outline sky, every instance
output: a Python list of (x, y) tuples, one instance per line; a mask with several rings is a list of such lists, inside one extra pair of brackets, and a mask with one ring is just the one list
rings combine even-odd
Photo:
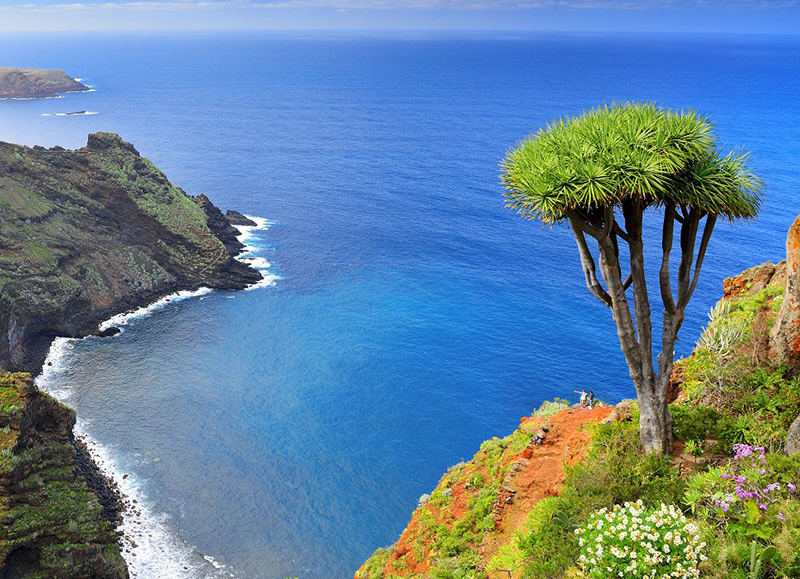
[(0, 0), (0, 33), (20, 31), (165, 30), (515, 30), (521, 31), (743, 33), (768, 34), (800, 34), (800, 0)]

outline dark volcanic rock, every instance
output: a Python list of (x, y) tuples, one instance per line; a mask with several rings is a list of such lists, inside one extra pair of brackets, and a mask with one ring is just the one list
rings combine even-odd
[(68, 76), (64, 71), (58, 70), (28, 69), (0, 67), (0, 98), (41, 98), (52, 97), (65, 92), (86, 91), (90, 88)]
[(114, 326), (112, 326), (96, 333), (96, 336), (103, 338), (110, 337), (117, 335), (121, 333), (121, 329)]
[(122, 514), (125, 509), (122, 498), (122, 494), (116, 483), (105, 476), (97, 465), (92, 459), (88, 448), (85, 442), (76, 437), (73, 441), (75, 452), (75, 464), (86, 482), (87, 486), (95, 493), (101, 506), (101, 517), (115, 527), (122, 523)]
[(206, 195), (202, 194), (194, 198), (204, 211), (208, 219), (208, 225), (213, 234), (217, 236), (223, 243), (230, 254), (236, 255), (244, 249), (244, 245), (236, 238), (240, 233), (233, 225), (229, 219), (210, 201)]
[(225, 216), (231, 225), (238, 226), (250, 226), (252, 227), (257, 225), (257, 223), (250, 219), (248, 217), (237, 211), (230, 209), (226, 211)]
[(120, 312), (134, 309), (172, 292), (204, 286), (225, 289), (240, 289), (261, 279), (260, 273), (232, 257), (242, 249), (235, 237), (236, 231), (222, 214), (206, 197), (192, 198), (170, 183), (166, 176), (131, 145), (112, 133), (90, 134), (86, 148), (75, 150), (31, 148), (0, 142), (0, 366), (13, 370), (39, 371), (53, 336), (84, 336), (94, 331), (98, 323)]

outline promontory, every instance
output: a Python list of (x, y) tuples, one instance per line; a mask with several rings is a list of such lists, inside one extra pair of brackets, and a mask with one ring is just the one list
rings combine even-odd
[(61, 93), (69, 92), (86, 91), (90, 88), (67, 75), (63, 70), (32, 69), (24, 68), (0, 67), (0, 98), (43, 98), (54, 97)]
[(77, 150), (22, 146), (0, 142), (0, 368), (37, 373), (52, 339), (57, 336), (82, 336), (95, 330), (98, 323), (118, 313), (145, 305), (168, 293), (202, 287), (238, 289), (260, 280), (260, 273), (232, 257), (243, 247), (236, 241), (237, 232), (206, 196), (191, 197), (171, 183), (155, 165), (140, 155), (134, 147), (113, 133), (90, 134), (87, 146)]
[[(41, 369), (49, 344), (55, 336), (81, 336), (95, 332), (99, 322), (115, 314), (147, 304), (164, 295), (203, 286), (222, 289), (241, 289), (261, 279), (259, 272), (233, 258), (243, 247), (231, 222), (205, 195), (191, 196), (169, 182), (163, 173), (115, 133), (90, 134), (87, 146), (77, 150), (23, 146), (0, 142), (0, 369), (0, 412), (0, 578), (126, 579), (130, 576), (120, 551), (118, 525), (123, 502), (92, 462), (85, 446), (73, 436), (76, 413), (37, 388), (31, 376)], [(240, 213), (228, 212), (237, 225), (249, 223)]]

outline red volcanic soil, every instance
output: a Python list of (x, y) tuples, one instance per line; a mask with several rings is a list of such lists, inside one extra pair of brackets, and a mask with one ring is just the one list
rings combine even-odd
[[(495, 532), (486, 535), (478, 551), (484, 563), (488, 562), (501, 546), (510, 541), (516, 531), (524, 529), (526, 519), (533, 506), (541, 499), (558, 494), (565, 480), (564, 466), (572, 466), (584, 458), (589, 445), (590, 429), (585, 426), (598, 423), (610, 414), (614, 407), (602, 406), (592, 409), (569, 408), (551, 417), (522, 417), (520, 428), (532, 432), (547, 428), (546, 436), (539, 446), (534, 445), (514, 453), (506, 451), (501, 458), (502, 464), (501, 472), (507, 472), (494, 506)], [(451, 485), (451, 502), (445, 509), (438, 509), (429, 503), (417, 510), (389, 556), (383, 574), (404, 577), (412, 575), (424, 575), (430, 568), (431, 548), (436, 537), (430, 534), (430, 525), (421, 525), (420, 514), (426, 511), (439, 523), (449, 528), (468, 513), (468, 502), (476, 491), (466, 488), (467, 476), (463, 476)], [(480, 472), (490, 479), (483, 466), (465, 469), (470, 475)], [(391, 564), (405, 556), (405, 564), (401, 570)], [(424, 546), (420, 554), (420, 543)], [(421, 532), (429, 535), (420, 537)], [(475, 461), (474, 466), (482, 461)]]

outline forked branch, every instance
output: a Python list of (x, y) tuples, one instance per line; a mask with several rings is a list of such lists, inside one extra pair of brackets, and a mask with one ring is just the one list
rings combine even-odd
[(586, 241), (584, 233), (584, 229), (580, 226), (578, 217), (569, 216), (577, 243), (582, 266), (586, 281), (587, 287), (591, 292), (596, 297), (607, 306), (611, 308), (611, 297), (598, 280), (597, 275), (596, 264)]
[(665, 205), (665, 210), (663, 227), (662, 232), (662, 262), (659, 277), (661, 297), (666, 311), (670, 314), (674, 314), (676, 310), (676, 306), (672, 291), (670, 273), (670, 256), (673, 244), (674, 228), (674, 223), (677, 219), (676, 209), (674, 201), (667, 201)]
[(688, 303), (696, 287), (706, 251), (716, 222), (717, 216), (709, 213), (706, 218), (703, 234), (694, 267), (691, 283), (685, 296), (679, 302), (678, 307), (684, 309)]

